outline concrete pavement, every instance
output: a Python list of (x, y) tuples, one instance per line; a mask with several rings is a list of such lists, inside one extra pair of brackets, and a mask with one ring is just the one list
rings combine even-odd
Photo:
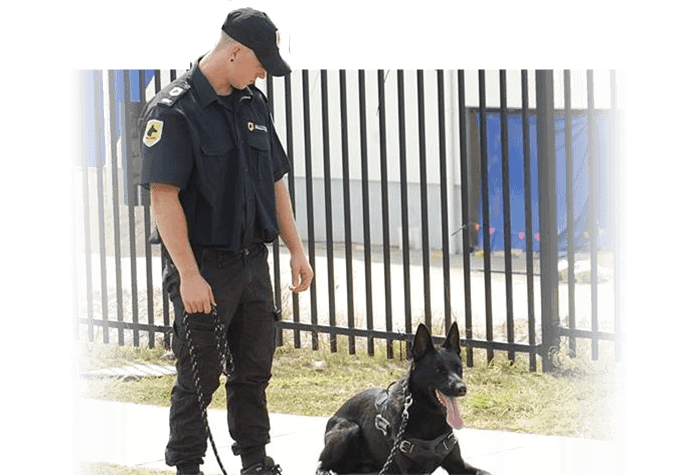
[[(619, 443), (612, 442), (473, 429), (467, 428), (457, 432), (463, 456), (469, 462), (496, 475), (572, 475), (621, 473), (621, 461)], [(75, 416), (75, 445), (77, 461), (106, 462), (131, 467), (168, 470), (164, 462), (164, 450), (168, 435), (168, 407), (80, 399), (76, 405)], [(285, 475), (314, 475), (319, 453), (323, 446), (323, 435), (327, 418), (276, 414), (271, 414), (272, 433), (268, 452), (282, 468)], [(230, 449), (232, 441), (228, 434), (225, 410), (209, 410), (209, 420), (219, 454), (229, 475), (238, 475), (241, 467), (238, 457), (234, 457)], [(203, 471), (206, 475), (215, 475), (221, 473), (209, 443)], [(445, 471), (437, 470), (433, 475), (440, 475)]]

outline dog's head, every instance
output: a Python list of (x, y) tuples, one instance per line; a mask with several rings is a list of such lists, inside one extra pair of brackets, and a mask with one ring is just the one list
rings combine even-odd
[(412, 390), (420, 397), (442, 409), (445, 413), (447, 423), (454, 428), (461, 428), (463, 424), (456, 398), (466, 395), (467, 389), (466, 385), (462, 380), (463, 367), (461, 355), (459, 331), (455, 321), (451, 327), (444, 343), (438, 349), (434, 346), (430, 332), (425, 325), (420, 324), (417, 330), (412, 347), (413, 366), (410, 385)]

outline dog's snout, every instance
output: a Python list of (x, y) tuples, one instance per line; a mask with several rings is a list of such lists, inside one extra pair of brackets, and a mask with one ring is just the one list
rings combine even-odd
[(453, 390), (452, 392), (457, 396), (465, 396), (467, 392), (467, 387), (465, 383), (463, 382), (458, 382), (453, 385)]

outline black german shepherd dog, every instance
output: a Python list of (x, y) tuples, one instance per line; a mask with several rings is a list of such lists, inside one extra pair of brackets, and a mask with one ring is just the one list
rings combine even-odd
[[(372, 388), (358, 394), (346, 402), (327, 423), (324, 448), (320, 456), (316, 475), (379, 473), (387, 463), (386, 474), (430, 474), (440, 466), (450, 474), (490, 475), (484, 471), (471, 466), (462, 459), (458, 443), (452, 431), (463, 426), (456, 399), (466, 394), (467, 388), (462, 379), (462, 364), (458, 326), (454, 322), (443, 345), (435, 349), (429, 330), (423, 324), (419, 325), (413, 342), (411, 369), (387, 389)], [(403, 433), (398, 430), (407, 418)], [(397, 438), (398, 445), (391, 455)]]

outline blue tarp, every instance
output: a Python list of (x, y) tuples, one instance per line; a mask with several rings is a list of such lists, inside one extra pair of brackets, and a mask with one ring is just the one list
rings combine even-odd
[[(590, 207), (589, 192), (588, 114), (575, 112), (571, 121), (572, 132), (573, 182), (573, 211), (574, 247), (576, 252), (589, 252), (588, 220)], [(490, 242), (490, 250), (496, 251), (505, 249), (501, 144), (501, 113), (486, 113)], [(509, 113), (507, 117), (508, 123), (510, 208), (511, 222), (511, 248), (526, 250), (525, 203), (522, 131), (522, 118), (520, 113)], [(607, 114), (597, 113), (595, 117), (596, 144), (595, 153), (597, 180), (597, 192), (598, 250), (609, 248), (612, 222), (610, 198), (613, 194), (613, 186), (609, 178), (614, 175), (610, 170), (611, 121)], [(557, 183), (557, 215), (558, 249), (560, 255), (565, 255), (568, 249), (567, 240), (567, 213), (565, 124), (563, 115), (555, 118), (555, 152)], [(540, 224), (538, 197), (537, 118), (530, 114), (529, 125), (531, 172), (533, 251), (540, 252), (539, 236)], [(478, 247), (483, 248), (482, 194), (480, 189)], [(480, 128), (479, 114), (477, 114), (475, 127)]]

